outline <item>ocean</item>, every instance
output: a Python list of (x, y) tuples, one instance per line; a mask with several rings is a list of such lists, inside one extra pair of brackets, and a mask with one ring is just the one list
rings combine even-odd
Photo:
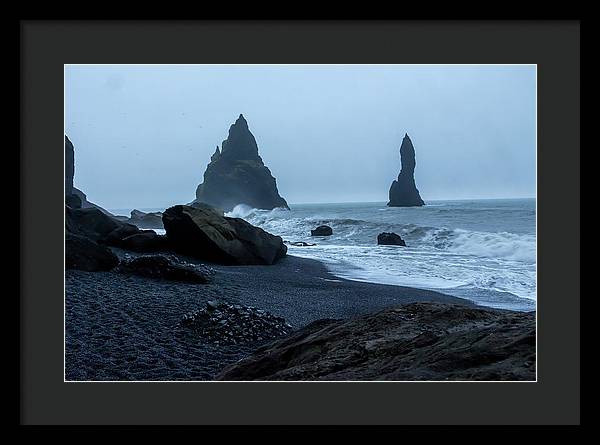
[[(490, 200), (431, 201), (422, 207), (387, 207), (385, 202), (373, 203), (301, 204), (290, 205), (291, 209), (257, 210), (240, 204), (226, 216), (239, 217), (290, 242), (302, 241), (318, 244), (310, 247), (288, 246), (288, 254), (322, 261), (335, 276), (354, 280), (415, 287), (439, 291), (451, 295), (468, 299), (480, 305), (523, 311), (536, 310), (536, 199), (488, 199)], [(406, 241), (407, 247), (377, 245), (377, 235), (382, 232), (396, 232)], [(334, 234), (328, 237), (310, 237), (310, 230), (324, 224), (331, 226)]]

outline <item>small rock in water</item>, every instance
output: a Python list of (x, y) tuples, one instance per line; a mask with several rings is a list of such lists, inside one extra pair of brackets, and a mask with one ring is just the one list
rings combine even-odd
[(303, 247), (312, 246), (316, 246), (316, 244), (314, 243), (308, 243), (303, 241), (293, 242), (288, 241), (284, 241), (284, 243), (294, 246)]
[(334, 233), (333, 232), (332, 228), (326, 225), (321, 225), (311, 231), (311, 236), (330, 236)]
[(400, 236), (393, 232), (389, 233), (384, 231), (377, 236), (377, 244), (382, 245), (391, 245), (406, 246), (405, 242)]

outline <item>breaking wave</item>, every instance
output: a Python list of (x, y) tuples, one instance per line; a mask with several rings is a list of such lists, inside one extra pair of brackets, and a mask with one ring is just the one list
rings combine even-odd
[[(290, 254), (317, 259), (326, 263), (334, 274), (349, 279), (443, 290), (448, 293), (469, 298), (492, 306), (516, 308), (531, 307), (536, 297), (536, 234), (493, 230), (513, 217), (511, 213), (500, 213), (494, 217), (479, 216), (478, 226), (485, 230), (471, 230), (451, 227), (472, 225), (479, 215), (471, 209), (457, 209), (438, 219), (430, 218), (424, 213), (419, 213), (415, 220), (426, 224), (404, 221), (395, 210), (379, 212), (381, 206), (348, 208), (313, 206), (309, 208), (261, 210), (240, 204), (225, 216), (242, 218), (259, 227), (288, 241), (310, 241), (318, 245), (310, 247), (288, 246)], [(380, 232), (396, 232), (405, 239), (408, 247), (399, 249), (392, 246), (378, 246), (375, 241)], [(310, 230), (323, 223), (333, 228), (333, 236), (310, 238)], [(527, 299), (530, 303), (515, 303), (511, 298), (518, 300)], [(426, 210), (439, 216), (439, 208)], [(501, 302), (496, 301), (489, 295), (497, 295)]]
[(416, 246), (448, 251), (454, 253), (491, 258), (502, 258), (515, 261), (536, 262), (536, 244), (535, 235), (508, 233), (510, 232), (482, 232), (459, 229), (438, 228), (413, 224), (389, 224), (350, 218), (334, 218), (315, 215), (304, 217), (295, 217), (288, 209), (258, 210), (241, 203), (225, 216), (242, 218), (274, 234), (287, 238), (292, 237), (303, 238), (310, 235), (310, 230), (321, 224), (331, 225), (335, 234), (328, 241), (352, 238), (353, 244), (372, 244), (377, 234), (384, 231), (394, 231)]

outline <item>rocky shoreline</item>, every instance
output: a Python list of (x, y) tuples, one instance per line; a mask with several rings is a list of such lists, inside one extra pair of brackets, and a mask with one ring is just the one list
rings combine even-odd
[[(322, 264), (316, 261), (287, 255), (278, 264), (267, 266), (229, 266), (209, 265), (215, 272), (209, 283), (203, 284), (166, 280), (122, 273), (117, 270), (94, 272), (67, 270), (65, 274), (66, 303), (66, 380), (118, 381), (165, 380), (212, 380), (223, 377), (222, 373), (225, 368), (250, 357), (260, 348), (268, 347), (278, 337), (252, 335), (242, 340), (215, 342), (215, 335), (203, 335), (201, 331), (186, 326), (185, 317), (206, 309), (209, 302), (234, 306), (242, 313), (262, 311), (277, 321), (280, 330), (285, 322), (292, 326), (291, 335), (282, 338), (294, 339), (313, 322), (329, 323), (333, 320), (350, 320), (414, 302), (426, 302), (451, 306), (457, 311), (467, 313), (478, 307), (465, 300), (430, 291), (404, 287), (349, 281), (332, 276)], [(111, 249), (120, 259), (140, 255), (116, 248)], [(192, 258), (178, 256), (183, 262), (204, 267), (208, 265)], [(440, 326), (452, 320), (439, 319)], [(261, 327), (246, 326), (248, 332)], [(313, 375), (307, 374), (302, 377), (311, 380)], [(372, 375), (365, 374), (364, 379), (372, 379)], [(355, 372), (353, 379), (362, 379)], [(534, 344), (529, 351), (535, 353)], [(218, 330), (207, 330), (219, 334)]]
[(451, 304), (431, 303), (412, 303), (383, 310), (376, 313), (345, 320), (319, 320), (295, 332), (290, 336), (261, 348), (250, 356), (226, 368), (217, 376), (217, 380), (306, 380), (347, 381), (380, 380), (403, 381), (411, 380), (428, 381), (460, 380), (469, 381), (535, 381), (535, 315), (531, 313), (505, 311)]

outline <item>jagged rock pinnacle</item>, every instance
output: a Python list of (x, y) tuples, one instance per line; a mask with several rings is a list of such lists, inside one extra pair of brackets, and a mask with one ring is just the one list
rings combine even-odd
[(239, 204), (245, 204), (251, 207), (262, 209), (271, 209), (279, 207), (289, 208), (286, 201), (278, 193), (276, 181), (258, 153), (258, 146), (253, 135), (249, 130), (247, 122), (241, 113), (238, 118), (229, 129), (228, 137), (221, 145), (221, 151), (217, 148), (204, 174), (204, 182), (197, 187), (196, 194), (196, 202), (202, 202), (229, 211)]
[(211, 157), (211, 162), (212, 162), (219, 158), (220, 154), (221, 154), (218, 145), (214, 153)]
[(406, 132), (400, 148), (401, 164), (401, 170), (397, 180), (393, 181), (389, 191), (389, 199), (388, 206), (422, 206), (424, 203), (420, 196), (414, 180), (414, 172), (416, 164), (414, 147), (410, 138)]

